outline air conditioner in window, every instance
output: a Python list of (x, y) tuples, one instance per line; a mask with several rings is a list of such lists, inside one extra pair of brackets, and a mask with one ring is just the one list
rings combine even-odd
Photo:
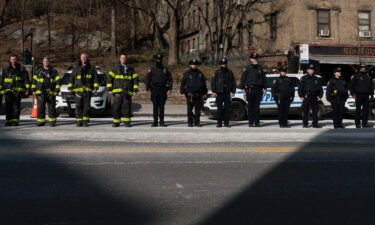
[(196, 52), (196, 49), (190, 49), (190, 53), (192, 53)]
[(360, 31), (359, 33), (359, 37), (372, 37), (372, 35), (371, 31)]
[(330, 31), (328, 30), (320, 30), (319, 32), (319, 36), (322, 37), (329, 37), (330, 35)]
[(244, 5), (243, 0), (237, 0), (237, 5), (243, 5), (243, 3)]

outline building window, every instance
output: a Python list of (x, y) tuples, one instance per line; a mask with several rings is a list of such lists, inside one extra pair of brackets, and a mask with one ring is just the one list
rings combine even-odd
[(193, 14), (192, 22), (194, 28), (196, 25), (196, 10), (193, 10), (192, 16)]
[(248, 23), (247, 27), (248, 35), (248, 46), (252, 46), (253, 44), (253, 32), (254, 24), (253, 20), (250, 20)]
[(237, 29), (237, 36), (238, 44), (237, 43), (238, 46), (236, 47), (241, 48), (243, 47), (243, 27), (242, 23), (239, 23)]
[(270, 15), (270, 35), (272, 40), (276, 40), (277, 38), (277, 13), (274, 13)]
[(195, 38), (192, 39), (192, 44), (191, 49), (195, 49)]
[(206, 34), (205, 41), (206, 49), (206, 53), (208, 51), (209, 47), (209, 34)]
[(362, 32), (371, 31), (371, 15), (369, 11), (360, 11), (358, 14), (358, 26), (359, 32)]
[(206, 14), (206, 20), (208, 20), (209, 16), (209, 3), (206, 3), (206, 9), (205, 7), (206, 10), (205, 16)]
[(317, 35), (320, 37), (330, 37), (331, 34), (330, 29), (330, 10), (329, 10), (323, 9), (325, 10), (318, 10), (317, 13)]
[(192, 14), (188, 13), (188, 18), (187, 16), (188, 20), (188, 29), (192, 28), (191, 27), (191, 22), (190, 17), (191, 19), (191, 15)]
[(187, 41), (187, 47), (186, 45), (187, 48), (186, 49), (188, 54), (190, 51), (190, 40)]

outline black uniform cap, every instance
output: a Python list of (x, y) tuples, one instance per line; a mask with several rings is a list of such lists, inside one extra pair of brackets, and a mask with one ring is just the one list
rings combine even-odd
[(250, 55), (249, 58), (252, 59), (258, 59), (259, 57), (260, 56), (256, 53), (254, 53)]
[(228, 60), (225, 58), (224, 58), (219, 61), (219, 65), (227, 65), (228, 64)]
[(199, 61), (196, 59), (192, 59), (189, 63), (189, 65), (199, 65)]
[(338, 72), (342, 72), (342, 71), (341, 67), (337, 67), (334, 69), (334, 73)]
[(164, 57), (160, 54), (156, 54), (158, 55), (154, 55), (154, 59), (157, 60), (162, 60), (163, 58)]
[(288, 70), (289, 69), (285, 66), (284, 66), (280, 68), (279, 71), (280, 72), (287, 72)]
[(313, 64), (309, 64), (307, 68), (309, 70), (310, 69), (311, 70), (315, 70), (315, 66)]
[(366, 68), (366, 65), (362, 64), (361, 63), (359, 67), (361, 68), (359, 69)]

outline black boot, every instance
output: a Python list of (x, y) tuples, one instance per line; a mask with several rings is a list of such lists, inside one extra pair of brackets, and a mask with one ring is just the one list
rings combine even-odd
[(118, 123), (114, 123), (113, 122), (112, 127), (116, 128), (120, 126), (120, 124)]
[(49, 125), (51, 127), (56, 127), (56, 122), (50, 122)]
[(130, 128), (131, 127), (131, 123), (129, 122), (125, 122), (124, 124), (126, 128)]
[(76, 121), (76, 127), (82, 127), (83, 124), (82, 121), (78, 121), (77, 123)]
[(89, 127), (88, 121), (84, 121), (83, 123), (83, 127)]

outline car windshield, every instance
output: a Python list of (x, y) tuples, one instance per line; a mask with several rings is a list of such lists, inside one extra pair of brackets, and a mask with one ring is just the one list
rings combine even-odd
[[(68, 85), (71, 74), (72, 73), (67, 73), (63, 76), (62, 81), (62, 85)], [(103, 74), (98, 74), (99, 78), (99, 82), (100, 86), (106, 86), (106, 82), (105, 75)]]

